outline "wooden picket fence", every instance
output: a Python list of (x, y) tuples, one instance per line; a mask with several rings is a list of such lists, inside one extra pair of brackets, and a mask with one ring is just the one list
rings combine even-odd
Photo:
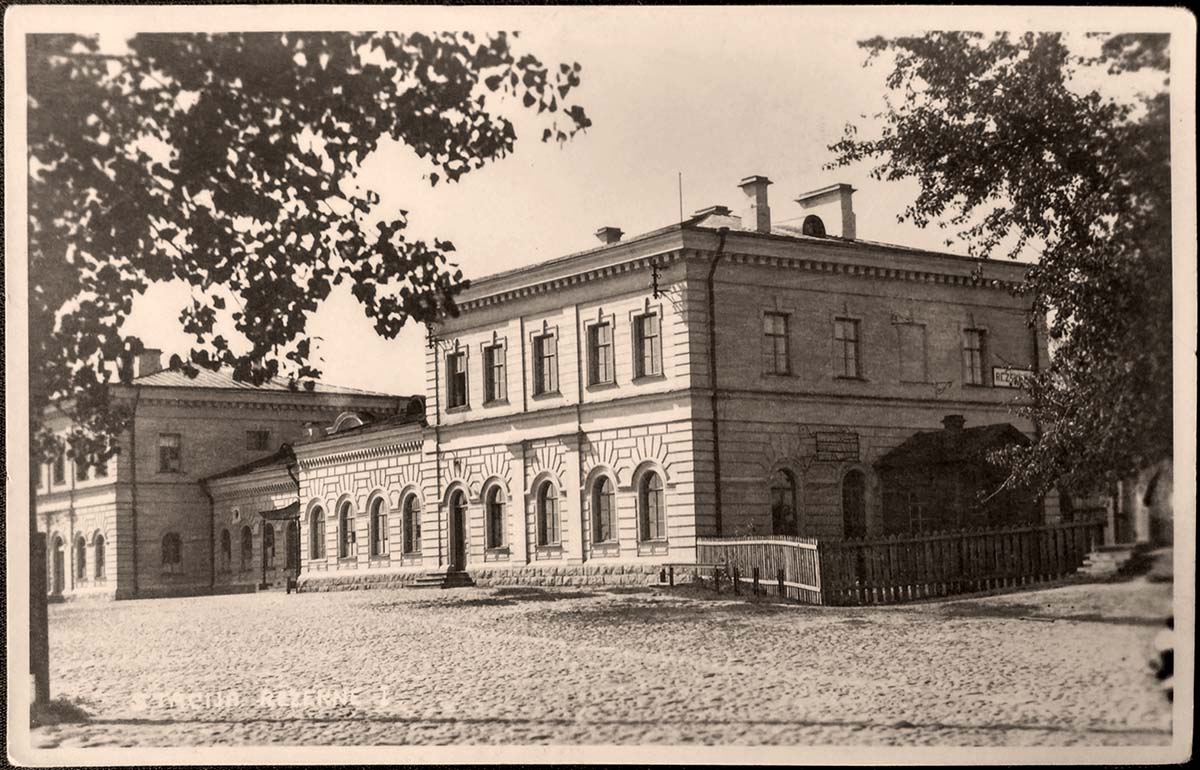
[(781, 536), (754, 536), (698, 539), (697, 562), (724, 565), (715, 576), (716, 587), (728, 580), (736, 592), (771, 593), (813, 604), (830, 605), (883, 604), (1033, 584), (1072, 575), (1083, 563), (1087, 554), (1102, 543), (1104, 522), (1093, 520), (1055, 525), (944, 532), (866, 540), (833, 541)]

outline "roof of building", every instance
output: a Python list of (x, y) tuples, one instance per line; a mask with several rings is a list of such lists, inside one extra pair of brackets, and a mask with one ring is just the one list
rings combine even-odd
[(342, 386), (316, 381), (312, 391), (305, 391), (301, 385), (294, 391), (289, 386), (286, 378), (276, 377), (259, 386), (235, 380), (231, 371), (226, 369), (215, 371), (200, 369), (196, 377), (190, 377), (181, 370), (168, 368), (134, 379), (131, 383), (142, 386), (180, 388), (232, 389), (266, 392), (305, 392), (328, 395), (354, 395), (395, 398), (411, 398), (405, 396)]
[(327, 433), (317, 437), (300, 441), (296, 444), (307, 446), (323, 441), (342, 438), (349, 435), (362, 435), (397, 427), (414, 424), (419, 425), (423, 424), (425, 417), (423, 411), (417, 413), (409, 412), (410, 413), (394, 414), (377, 417), (360, 412), (356, 414), (368, 417), (362, 424), (343, 428), (333, 433)]
[(243, 475), (257, 470), (261, 470), (272, 467), (286, 468), (294, 459), (294, 454), (290, 445), (284, 444), (273, 453), (225, 470), (201, 479), (202, 483), (230, 477)]
[(948, 464), (985, 459), (986, 454), (995, 449), (1015, 443), (1026, 445), (1031, 440), (1010, 423), (998, 423), (954, 430), (944, 430), (918, 432), (883, 456), (876, 464), (885, 467), (897, 467)]

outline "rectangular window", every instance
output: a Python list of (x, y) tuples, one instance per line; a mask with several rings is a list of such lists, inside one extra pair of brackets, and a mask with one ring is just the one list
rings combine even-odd
[(928, 508), (922, 495), (915, 491), (910, 491), (908, 497), (908, 502), (910, 525), (910, 532), (915, 534), (925, 531), (929, 526), (929, 521)]
[(635, 377), (655, 376), (662, 374), (661, 329), (658, 313), (649, 313), (634, 317)]
[(65, 459), (60, 454), (54, 461), (52, 465), (52, 484), (65, 484)]
[(553, 393), (558, 392), (557, 365), (557, 355), (556, 336), (552, 334), (546, 334), (534, 338), (533, 343), (534, 369), (534, 395)]
[(159, 435), (158, 445), (159, 465), (159, 472), (166, 473), (181, 473), (181, 435), (176, 433), (164, 433)]
[(108, 476), (108, 460), (102, 460), (95, 466), (95, 478), (104, 478)]
[(467, 363), (465, 351), (448, 354), (446, 360), (447, 382), (447, 407), (452, 409), (467, 406)]
[(85, 459), (79, 458), (74, 461), (76, 481), (86, 481), (88, 477), (88, 466)]
[(248, 430), (245, 434), (245, 448), (250, 451), (268, 451), (270, 444), (270, 431), (266, 430)]
[(978, 329), (966, 329), (964, 333), (964, 345), (963, 349), (964, 361), (964, 379), (967, 384), (978, 385), (986, 385), (987, 368), (986, 355), (986, 331)]
[(834, 325), (835, 353), (835, 369), (837, 377), (856, 378), (861, 377), (860, 364), (859, 339), (859, 321), (854, 319), (836, 318)]
[(790, 374), (789, 336), (788, 323), (788, 315), (780, 313), (768, 312), (763, 315), (763, 342), (764, 372), (771, 374)]
[(594, 325), (588, 328), (589, 366), (589, 385), (613, 383), (615, 370), (612, 331), (612, 325), (606, 322)]
[(483, 357), (484, 375), (484, 403), (506, 400), (507, 396), (506, 389), (506, 351), (504, 345), (492, 345), (484, 349)]
[(919, 324), (907, 323), (897, 324), (900, 365), (900, 382), (922, 383), (927, 381), (926, 364), (926, 344), (925, 327)]

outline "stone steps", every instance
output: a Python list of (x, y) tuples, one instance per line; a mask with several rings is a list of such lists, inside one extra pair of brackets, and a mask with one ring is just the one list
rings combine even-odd
[(1102, 546), (1091, 552), (1086, 556), (1083, 565), (1076, 570), (1078, 574), (1094, 578), (1101, 578), (1114, 577), (1122, 573), (1123, 569), (1138, 557), (1141, 549), (1135, 544), (1122, 544), (1120, 545)]
[(453, 571), (443, 570), (428, 572), (417, 577), (409, 586), (415, 588), (442, 588), (473, 587), (475, 583), (466, 571)]

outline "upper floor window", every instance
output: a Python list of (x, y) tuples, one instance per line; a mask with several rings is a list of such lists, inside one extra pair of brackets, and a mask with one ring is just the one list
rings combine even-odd
[(662, 374), (661, 324), (659, 315), (655, 312), (650, 312), (642, 315), (635, 316), (633, 320), (635, 367), (635, 377), (653, 376)]
[(763, 317), (764, 345), (763, 349), (764, 365), (764, 372), (771, 374), (791, 374), (790, 364), (788, 315), (775, 312), (766, 312)]
[(74, 463), (76, 480), (81, 481), (86, 481), (88, 477), (88, 464), (84, 458), (77, 458)]
[(534, 394), (538, 395), (558, 392), (558, 384), (557, 341), (554, 333), (548, 333), (533, 338), (533, 346), (534, 381), (533, 386)]
[(467, 405), (467, 358), (465, 350), (448, 354), (446, 360), (447, 382), (447, 407), (452, 409), (458, 407), (463, 407)]
[(161, 560), (164, 571), (169, 572), (177, 572), (181, 571), (182, 563), (182, 541), (180, 535), (174, 532), (168, 532), (163, 536), (162, 543)]
[(667, 534), (666, 529), (663, 484), (660, 476), (653, 472), (647, 472), (639, 483), (638, 506), (640, 539), (644, 541), (665, 539)]
[(181, 473), (181, 435), (176, 433), (164, 433), (159, 435), (158, 445), (159, 465), (159, 472), (168, 473)]
[(249, 451), (268, 451), (270, 444), (270, 430), (248, 430), (245, 434), (245, 448)]
[(896, 325), (898, 337), (899, 360), (900, 366), (900, 382), (922, 383), (927, 381), (926, 330), (924, 325), (915, 323), (900, 323)]
[(483, 355), (484, 377), (484, 403), (502, 401), (507, 398), (506, 385), (506, 351), (504, 345), (496, 344), (484, 348)]
[(844, 318), (836, 318), (834, 324), (835, 358), (836, 376), (851, 378), (857, 378), (861, 377), (859, 338), (859, 320)]
[(588, 327), (589, 374), (588, 381), (590, 385), (601, 384), (609, 384), (615, 381), (615, 374), (612, 326), (609, 322), (604, 322)]
[(65, 484), (65, 458), (61, 455), (57, 456), (52, 464), (52, 484)]
[(95, 478), (104, 478), (108, 476), (108, 461), (102, 459), (95, 465)]
[(978, 385), (986, 385), (986, 331), (979, 329), (965, 329), (964, 334), (963, 352), (964, 360), (964, 379), (967, 384)]

